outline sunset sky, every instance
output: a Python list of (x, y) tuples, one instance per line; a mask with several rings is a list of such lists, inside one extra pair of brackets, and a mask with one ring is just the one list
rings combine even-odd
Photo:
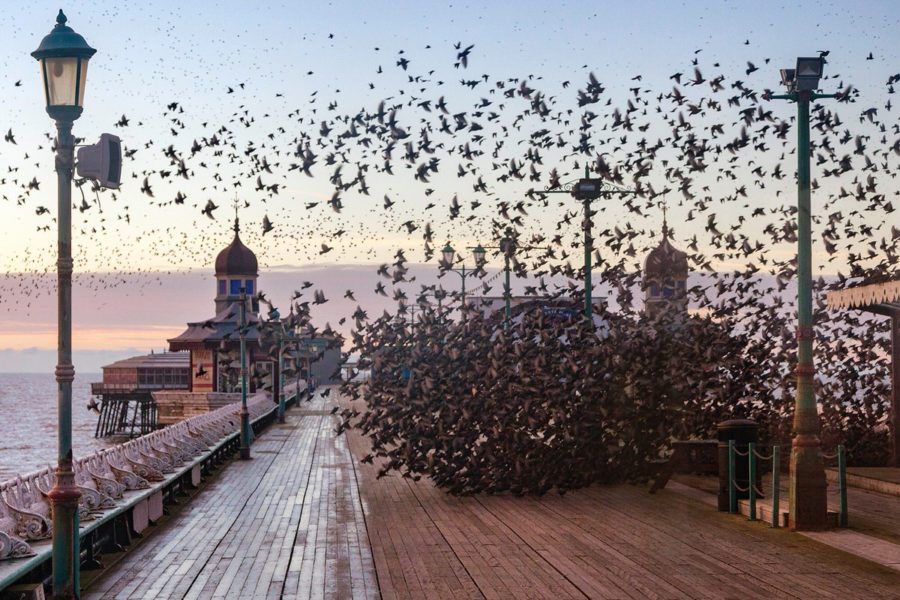
[[(178, 333), (185, 321), (211, 317), (213, 289), (211, 267), (216, 252), (229, 242), (234, 195), (251, 205), (241, 210), (242, 238), (260, 255), (261, 285), (284, 307), (291, 291), (307, 278), (336, 297), (353, 287), (361, 304), (378, 312), (388, 303), (372, 294), (375, 267), (403, 248), (410, 263), (425, 263), (420, 230), (410, 235), (399, 224), (412, 218), (432, 223), (437, 250), (448, 240), (458, 248), (491, 241), (490, 209), (499, 199), (518, 200), (531, 183), (492, 184), (477, 220), (448, 222), (445, 207), (456, 193), (464, 206), (476, 198), (470, 181), (457, 178), (455, 163), (443, 159), (442, 170), (424, 186), (405, 171), (393, 177), (370, 172), (371, 198), (348, 192), (339, 216), (324, 207), (333, 191), (330, 168), (319, 162), (311, 178), (283, 167), (265, 179), (282, 187), (276, 196), (257, 190), (255, 180), (240, 181), (238, 167), (202, 168), (194, 163), (190, 180), (152, 178), (154, 199), (140, 192), (144, 172), (172, 168), (163, 151), (170, 144), (181, 152), (227, 123), (240, 147), (293, 150), (299, 129), (315, 135), (330, 103), (349, 114), (360, 109), (374, 111), (380, 100), (445, 95), (448, 103), (469, 111), (489, 91), (460, 85), (460, 79), (522, 77), (576, 110), (575, 94), (593, 71), (616, 103), (626, 101), (634, 85), (668, 93), (675, 71), (690, 79), (695, 58), (707, 76), (720, 72), (760, 89), (778, 87), (778, 69), (819, 50), (830, 50), (823, 87), (833, 92), (851, 82), (860, 92), (859, 102), (834, 108), (850, 125), (871, 105), (887, 118), (887, 78), (900, 69), (900, 46), (896, 43), (900, 6), (895, 1), (836, 2), (529, 2), (209, 2), (157, 1), (118, 3), (83, 1), (64, 6), (70, 25), (98, 50), (90, 65), (84, 114), (74, 131), (91, 143), (103, 132), (117, 133), (135, 154), (126, 161), (122, 190), (96, 198), (84, 187), (90, 210), (74, 212), (76, 268), (81, 274), (75, 295), (76, 369), (86, 372), (130, 352), (163, 348), (165, 338)], [(0, 54), (0, 133), (14, 133), (15, 143), (0, 141), (0, 211), (0, 371), (52, 370), (56, 340), (54, 280), (56, 187), (48, 135), (52, 124), (43, 109), (36, 62), (28, 55), (52, 26), (60, 3), (37, 0), (4, 6), (0, 20), (5, 35)], [(657, 207), (648, 205), (639, 217), (613, 202), (602, 215), (606, 228), (630, 219), (638, 230), (636, 264), (657, 237), (661, 218)], [(687, 222), (688, 210), (676, 191), (668, 196), (669, 220), (681, 245), (695, 235), (704, 249), (704, 219)], [(748, 206), (793, 203), (792, 175), (763, 189), (749, 181)], [(526, 232), (549, 232), (572, 206), (561, 202), (527, 216)], [(816, 245), (816, 274), (832, 274), (842, 269), (842, 251), (829, 257)], [(715, 196), (734, 192), (712, 171), (697, 179)], [(336, 299), (319, 316), (334, 321), (356, 305)], [(574, 178), (573, 158), (549, 152), (545, 164), (558, 160), (560, 173)], [(748, 207), (735, 203), (723, 206), (719, 220), (733, 224)], [(467, 69), (455, 68), (456, 44), (473, 45)], [(760, 153), (760, 165), (794, 149), (794, 130), (787, 146)], [(794, 106), (774, 102), (770, 109), (781, 119), (791, 118)], [(199, 212), (208, 199), (219, 205), (213, 221)], [(872, 221), (876, 237), (900, 222)], [(849, 181), (823, 181), (820, 198)], [(423, 282), (437, 269), (433, 261), (417, 268)], [(790, 258), (792, 246), (772, 247), (773, 258)], [(381, 205), (384, 194), (398, 202), (388, 217)], [(274, 231), (262, 236), (262, 216), (272, 219)], [(578, 218), (562, 233), (578, 240)], [(417, 76), (440, 88), (421, 93)], [(23, 196), (23, 186), (34, 177), (40, 186)], [(178, 191), (188, 197), (183, 205), (170, 203)], [(725, 259), (715, 265), (719, 270), (737, 267)], [(750, 60), (759, 70), (745, 75)], [(321, 255), (322, 242), (335, 248)], [(125, 114), (129, 126), (115, 126)], [(426, 204), (437, 204), (433, 218)], [(408, 71), (396, 63), (409, 59)]]

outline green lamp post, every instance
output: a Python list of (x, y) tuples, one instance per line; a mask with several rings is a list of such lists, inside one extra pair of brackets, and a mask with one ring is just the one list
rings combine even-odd
[(269, 315), (270, 319), (275, 323), (274, 330), (278, 343), (278, 356), (277, 369), (278, 373), (277, 382), (278, 405), (277, 414), (277, 419), (278, 423), (285, 423), (285, 406), (284, 383), (284, 352), (285, 330), (284, 323), (280, 318), (280, 314), (278, 310), (273, 308)]
[(248, 394), (248, 367), (246, 338), (247, 326), (246, 306), (248, 298), (246, 292), (246, 288), (242, 286), (240, 290), (240, 299), (239, 316), (240, 320), (239, 329), (240, 355), (241, 399), (240, 422), (240, 460), (251, 460), (250, 448), (252, 435), (247, 404)]
[(584, 315), (589, 325), (593, 326), (592, 311), (593, 307), (592, 290), (592, 260), (593, 248), (591, 202), (600, 198), (616, 195), (634, 195), (638, 193), (633, 190), (627, 190), (606, 182), (601, 178), (590, 178), (590, 168), (585, 164), (584, 177), (574, 182), (570, 182), (556, 188), (547, 188), (541, 193), (550, 194), (569, 194), (582, 202), (584, 215), (583, 223), (584, 241)]
[(797, 384), (793, 425), (793, 437), (790, 464), (790, 522), (792, 528), (803, 530), (823, 529), (827, 523), (827, 485), (819, 436), (820, 424), (814, 389), (812, 306), (811, 212), (810, 201), (810, 139), (809, 106), (811, 101), (822, 98), (834, 98), (833, 94), (816, 94), (823, 71), (824, 59), (820, 57), (799, 57), (795, 69), (781, 69), (782, 82), (787, 88), (788, 94), (767, 96), (773, 99), (784, 99), (796, 102), (798, 110), (797, 125), (798, 129), (797, 166), (798, 185), (797, 260), (798, 363), (796, 369)]
[[(478, 270), (468, 269), (464, 263), (457, 269), (452, 266), (456, 261), (456, 252), (448, 242), (442, 250), (443, 261), (443, 265), (446, 270), (454, 273), (460, 276), (461, 280), (461, 290), (460, 295), (461, 301), (460, 306), (461, 316), (464, 323), (467, 319), (466, 290), (466, 279), (475, 274)], [(485, 249), (478, 245), (473, 252), (477, 264), (484, 259), (485, 253)]]
[(499, 242), (499, 248), (504, 258), (504, 298), (505, 308), (504, 327), (508, 330), (510, 325), (511, 313), (511, 260), (516, 251), (516, 242), (508, 230), (506, 234)]
[(83, 37), (66, 25), (66, 17), (60, 9), (54, 27), (31, 55), (40, 63), (47, 114), (55, 121), (57, 131), (55, 168), (58, 176), (58, 244), (57, 248), (58, 302), (58, 360), (54, 375), (58, 385), (58, 454), (55, 483), (49, 494), (53, 522), (52, 543), (52, 585), (54, 598), (76, 598), (80, 595), (79, 526), (77, 511), (80, 493), (74, 479), (72, 443), (72, 384), (75, 372), (72, 362), (72, 274), (71, 189), (74, 166), (73, 122), (82, 115), (88, 62), (96, 51), (87, 44)]
[(507, 229), (504, 237), (500, 239), (498, 246), (486, 246), (482, 247), (480, 244), (473, 249), (473, 254), (475, 258), (476, 264), (479, 269), (483, 268), (486, 260), (486, 249), (498, 250), (503, 254), (504, 260), (504, 302), (505, 306), (504, 317), (504, 329), (508, 330), (511, 322), (511, 262), (516, 253), (520, 250), (524, 251), (537, 250), (548, 250), (548, 247), (530, 246), (520, 246), (515, 238), (511, 229)]

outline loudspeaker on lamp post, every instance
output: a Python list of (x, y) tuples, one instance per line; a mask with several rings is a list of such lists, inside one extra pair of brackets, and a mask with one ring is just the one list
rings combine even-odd
[(77, 159), (76, 170), (80, 177), (96, 181), (103, 188), (118, 189), (121, 183), (121, 170), (122, 165), (121, 142), (119, 137), (105, 132), (96, 144), (82, 146), (77, 151)]

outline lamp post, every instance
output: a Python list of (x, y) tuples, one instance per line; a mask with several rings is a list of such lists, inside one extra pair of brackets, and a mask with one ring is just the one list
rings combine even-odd
[(592, 310), (592, 265), (593, 243), (592, 231), (591, 202), (602, 197), (614, 195), (635, 195), (637, 191), (624, 189), (612, 185), (600, 178), (590, 178), (589, 167), (585, 164), (584, 177), (576, 182), (566, 184), (557, 189), (547, 189), (542, 193), (563, 193), (572, 195), (576, 200), (581, 200), (583, 204), (584, 217), (583, 221), (584, 241), (584, 315), (589, 324), (593, 325)]
[(504, 329), (508, 330), (510, 325), (511, 313), (511, 261), (517, 250), (531, 250), (548, 249), (547, 247), (529, 246), (519, 246), (510, 229), (507, 229), (506, 234), (500, 240), (498, 246), (485, 246), (483, 247), (479, 244), (473, 251), (479, 269), (484, 265), (486, 252), (487, 249), (499, 250), (504, 255), (504, 272), (505, 276), (504, 287), (504, 301), (505, 305), (504, 318)]
[(249, 419), (249, 413), (247, 405), (248, 387), (248, 373), (246, 339), (247, 320), (246, 315), (247, 298), (246, 289), (243, 285), (240, 289), (240, 327), (239, 331), (241, 368), (240, 366), (241, 386), (240, 437), (240, 460), (250, 460), (251, 429)]
[[(464, 261), (458, 269), (452, 266), (456, 260), (456, 252), (448, 242), (442, 250), (443, 262), (446, 267), (446, 271), (452, 272), (460, 276), (461, 280), (461, 300), (460, 309), (463, 322), (467, 321), (466, 288), (466, 278), (475, 274), (478, 270), (467, 269)], [(475, 259), (477, 264), (479, 261), (479, 252), (482, 261), (484, 260), (485, 250), (478, 245), (474, 250)]]
[(74, 480), (72, 442), (72, 384), (75, 372), (72, 362), (72, 313), (71, 190), (74, 166), (74, 138), (72, 134), (73, 123), (82, 113), (88, 61), (96, 51), (87, 44), (83, 37), (67, 26), (65, 14), (60, 9), (54, 27), (31, 55), (40, 63), (47, 113), (55, 122), (57, 129), (55, 169), (58, 177), (58, 245), (57, 249), (58, 303), (58, 357), (55, 375), (58, 386), (58, 459), (54, 486), (48, 494), (52, 513), (52, 585), (54, 598), (77, 598), (80, 593), (79, 525), (77, 511), (80, 492)]
[(283, 321), (281, 321), (279, 311), (273, 308), (269, 315), (271, 320), (275, 321), (274, 333), (278, 341), (278, 356), (277, 369), (278, 371), (277, 384), (278, 403), (277, 416), (278, 423), (285, 423), (285, 403), (283, 370), (284, 366), (284, 348), (285, 330)]
[(769, 99), (786, 99), (797, 103), (798, 119), (797, 175), (798, 179), (797, 263), (798, 363), (796, 369), (797, 384), (790, 465), (790, 522), (792, 528), (804, 530), (823, 529), (827, 523), (827, 485), (819, 436), (820, 424), (814, 389), (812, 306), (810, 175), (809, 105), (811, 101), (822, 98), (834, 98), (833, 94), (816, 94), (823, 69), (824, 59), (820, 57), (799, 57), (795, 69), (781, 69), (782, 81), (789, 93), (781, 95), (768, 94)]

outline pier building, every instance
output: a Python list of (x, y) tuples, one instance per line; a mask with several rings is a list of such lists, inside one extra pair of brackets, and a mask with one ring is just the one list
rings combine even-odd
[(664, 215), (662, 229), (662, 238), (658, 245), (648, 253), (644, 263), (643, 282), (645, 297), (645, 313), (652, 318), (658, 318), (664, 314), (671, 316), (676, 320), (684, 319), (687, 315), (688, 304), (687, 293), (688, 263), (687, 254), (674, 246), (671, 242), (670, 232)]
[(261, 351), (259, 329), (258, 260), (254, 252), (240, 240), (240, 219), (235, 215), (232, 242), (216, 255), (214, 278), (215, 284), (214, 313), (212, 317), (188, 323), (186, 329), (179, 335), (168, 340), (169, 352), (183, 352), (188, 356), (190, 375), (187, 389), (182, 391), (164, 391), (153, 395), (158, 406), (160, 424), (166, 425), (194, 415), (213, 410), (235, 401), (240, 395), (239, 364), (241, 301), (245, 298), (246, 339), (247, 359), (250, 375), (250, 393), (255, 392), (260, 378), (270, 373), (273, 367), (271, 359)]
[(185, 353), (163, 352), (128, 358), (102, 367), (102, 382), (91, 383), (91, 393), (100, 400), (100, 413), (94, 437), (104, 437), (112, 435), (125, 435), (130, 437), (147, 434), (158, 427), (156, 405), (152, 397), (152, 392), (166, 390), (189, 390), (190, 376), (189, 356)]

